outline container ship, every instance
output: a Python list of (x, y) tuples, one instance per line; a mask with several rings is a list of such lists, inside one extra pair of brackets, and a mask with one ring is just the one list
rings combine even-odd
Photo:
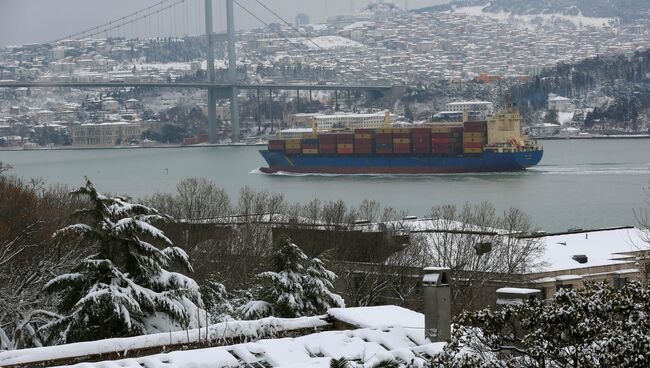
[(519, 112), (511, 106), (485, 120), (470, 120), (467, 113), (463, 113), (463, 121), (456, 123), (431, 123), (409, 128), (391, 127), (390, 116), (387, 111), (383, 128), (364, 128), (348, 130), (317, 131), (316, 119), (312, 119), (312, 131), (297, 138), (271, 139), (266, 150), (259, 151), (269, 165), (260, 169), (264, 173), (286, 172), (291, 173), (346, 174), (416, 174), (520, 171), (538, 164), (543, 156), (543, 148), (521, 131), (521, 121)]

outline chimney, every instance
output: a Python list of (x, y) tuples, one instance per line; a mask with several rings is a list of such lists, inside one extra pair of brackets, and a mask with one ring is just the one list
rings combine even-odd
[(425, 328), (425, 337), (432, 342), (438, 342), (450, 340), (451, 335), (451, 296), (449, 283), (450, 279), (450, 269), (437, 267), (426, 267), (424, 270), (423, 282), (424, 294)]

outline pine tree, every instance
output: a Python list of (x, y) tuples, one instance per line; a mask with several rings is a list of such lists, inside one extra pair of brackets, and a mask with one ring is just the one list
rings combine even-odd
[(333, 272), (325, 268), (324, 262), (317, 258), (313, 258), (309, 263), (303, 288), (304, 288), (306, 300), (305, 313), (308, 315), (324, 314), (329, 308), (345, 306), (343, 299), (339, 295), (332, 292), (333, 283), (337, 277)]
[(182, 249), (173, 246), (172, 242), (159, 230), (150, 223), (168, 218), (154, 209), (138, 204), (131, 204), (126, 197), (109, 197), (98, 193), (91, 182), (87, 179), (86, 185), (71, 194), (87, 198), (91, 206), (74, 213), (84, 222), (65, 227), (54, 234), (55, 239), (77, 241), (80, 245), (91, 248), (94, 254), (84, 260), (69, 273), (54, 278), (45, 285), (45, 292), (60, 295), (58, 309), (62, 317), (42, 328), (52, 342), (65, 343), (144, 334), (153, 330), (164, 331), (188, 326), (192, 317), (196, 315), (196, 308), (202, 304), (198, 286), (192, 279), (179, 273), (167, 271), (168, 267), (177, 266), (191, 273), (192, 268), (187, 255)]
[(316, 258), (312, 259), (308, 258), (299, 247), (286, 237), (282, 237), (274, 243), (270, 261), (272, 271), (264, 272), (258, 275), (261, 286), (251, 293), (258, 296), (258, 300), (251, 300), (239, 309), (239, 313), (245, 319), (266, 317), (270, 315), (288, 318), (320, 314), (332, 307), (340, 307), (344, 305), (342, 297), (330, 291), (333, 287), (332, 282), (337, 278), (334, 273), (326, 269), (322, 261)]
[(304, 273), (305, 269), (304, 264), (307, 260), (307, 257), (298, 246), (294, 244), (286, 237), (282, 237), (275, 242), (270, 260), (272, 271), (262, 272), (259, 277), (265, 287), (262, 292), (262, 299), (273, 306), (273, 315), (280, 317), (298, 317), (304, 314), (306, 301), (303, 286)]

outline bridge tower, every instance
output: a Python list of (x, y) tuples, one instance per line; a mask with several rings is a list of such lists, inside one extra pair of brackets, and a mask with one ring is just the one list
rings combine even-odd
[[(231, 138), (233, 142), (239, 142), (240, 132), (240, 124), (239, 113), (237, 80), (236, 57), (236, 46), (233, 4), (233, 0), (226, 0), (227, 29), (228, 78), (230, 86), (230, 110), (231, 132)], [(206, 30), (207, 52), (207, 81), (210, 83), (215, 83), (214, 58), (214, 38), (212, 12), (212, 0), (205, 0), (205, 14)], [(210, 143), (217, 143), (216, 101), (217, 99), (217, 87), (208, 87), (208, 123), (209, 139)]]
[[(214, 55), (214, 51), (213, 47), (214, 43), (214, 39), (212, 13), (212, 0), (205, 0), (205, 14), (206, 32), (207, 54), (206, 71), (207, 69), (207, 83), (215, 83)], [(217, 143), (217, 133), (216, 110), (216, 88), (212, 87), (208, 87), (208, 121), (209, 143)]]
[(232, 142), (239, 142), (240, 134), (240, 125), (238, 99), (237, 77), (236, 54), (236, 47), (233, 4), (233, 0), (226, 0), (227, 14), (227, 32), (228, 74), (229, 83), (232, 84), (230, 100), (230, 104), (231, 136)]

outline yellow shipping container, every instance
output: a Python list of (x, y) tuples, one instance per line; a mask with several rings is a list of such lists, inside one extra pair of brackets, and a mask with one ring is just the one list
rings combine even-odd
[(474, 132), (466, 133), (468, 132), (462, 134), (464, 139), (473, 138), (481, 138), (481, 140), (484, 136), (484, 134), (479, 132), (480, 133)]
[(466, 143), (484, 143), (483, 139), (481, 138), (470, 138), (468, 139), (464, 139), (463, 142)]
[(287, 144), (286, 147), (286, 149), (299, 149), (303, 146), (300, 144)]
[(307, 134), (303, 134), (303, 139), (316, 139), (318, 138), (318, 134), (310, 133), (305, 133)]
[(355, 146), (352, 144), (338, 144), (337, 147), (337, 148), (341, 149), (339, 148), (352, 148)]
[(393, 141), (394, 144), (406, 144), (410, 143), (410, 139), (406, 138), (394, 138)]
[(452, 131), (453, 130), (449, 127), (433, 127), (432, 129), (431, 127), (431, 132), (434, 133), (448, 133)]
[(378, 128), (380, 129), (376, 129), (376, 133), (392, 133), (393, 131), (393, 129), (387, 128)]
[(302, 152), (304, 154), (318, 154), (318, 149), (303, 149)]
[(480, 148), (465, 148), (464, 151), (464, 153), (482, 153), (482, 149)]
[(370, 139), (372, 138), (372, 134), (355, 134), (355, 138), (358, 139)]
[(287, 139), (285, 140), (286, 144), (296, 143), (300, 143), (301, 141), (301, 139)]

